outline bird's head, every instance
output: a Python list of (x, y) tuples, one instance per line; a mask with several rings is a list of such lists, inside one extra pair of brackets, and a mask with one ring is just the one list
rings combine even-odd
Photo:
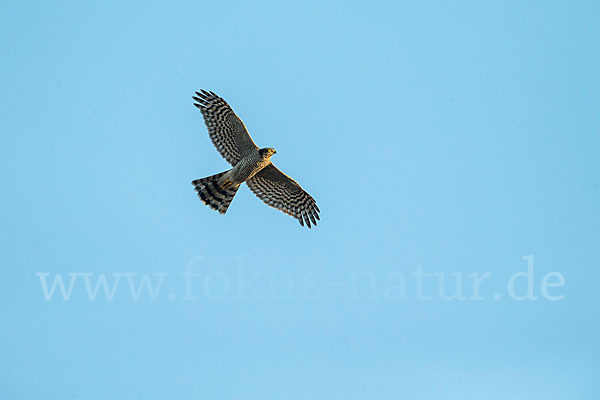
[(259, 153), (262, 158), (267, 159), (271, 157), (272, 155), (276, 154), (276, 150), (273, 148), (263, 148), (259, 150)]

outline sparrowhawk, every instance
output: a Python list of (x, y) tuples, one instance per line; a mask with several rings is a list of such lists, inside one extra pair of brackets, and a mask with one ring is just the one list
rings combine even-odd
[(195, 106), (201, 111), (211, 139), (218, 151), (233, 168), (215, 175), (192, 181), (199, 198), (207, 205), (221, 214), (225, 214), (239, 187), (245, 182), (253, 193), (265, 203), (297, 219), (303, 227), (305, 223), (309, 228), (317, 223), (320, 211), (314, 199), (300, 187), (298, 183), (275, 167), (270, 160), (272, 155), (276, 153), (273, 148), (258, 148), (250, 136), (244, 124), (224, 99), (210, 91), (201, 90), (193, 97)]

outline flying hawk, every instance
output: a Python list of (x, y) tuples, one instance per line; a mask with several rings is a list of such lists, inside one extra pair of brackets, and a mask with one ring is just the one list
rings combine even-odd
[(210, 91), (201, 90), (193, 97), (195, 106), (201, 111), (212, 142), (222, 156), (233, 168), (215, 175), (192, 181), (199, 197), (206, 205), (224, 215), (239, 188), (244, 181), (253, 193), (265, 203), (297, 219), (303, 227), (305, 223), (309, 227), (318, 223), (320, 211), (314, 199), (295, 181), (272, 164), (271, 157), (277, 152), (272, 148), (259, 148), (251, 138), (244, 124), (224, 99)]

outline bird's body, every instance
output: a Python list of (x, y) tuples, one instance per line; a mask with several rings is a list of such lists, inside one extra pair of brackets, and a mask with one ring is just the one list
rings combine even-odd
[(267, 204), (297, 218), (301, 225), (307, 224), (309, 228), (319, 220), (319, 210), (313, 198), (300, 187), (295, 181), (275, 167), (271, 162), (271, 156), (277, 152), (272, 148), (258, 148), (251, 139), (243, 123), (224, 100), (212, 92), (196, 92), (195, 104), (202, 112), (211, 140), (219, 152), (232, 166), (230, 170), (192, 182), (200, 198), (205, 204), (225, 215), (229, 206), (241, 184), (246, 182), (251, 191)]
[(267, 152), (262, 153), (257, 149), (244, 156), (226, 175), (228, 180), (232, 183), (241, 184), (251, 178), (264, 168), (271, 163), (270, 158), (271, 154)]

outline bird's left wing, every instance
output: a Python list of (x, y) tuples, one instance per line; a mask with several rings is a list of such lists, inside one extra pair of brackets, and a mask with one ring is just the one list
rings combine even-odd
[(315, 226), (319, 217), (319, 210), (314, 199), (308, 193), (302, 189), (298, 183), (278, 169), (272, 164), (270, 164), (253, 177), (246, 181), (247, 185), (254, 194), (269, 206), (276, 208), (297, 219), (303, 227), (305, 222), (310, 229), (312, 222)]
[(212, 92), (202, 90), (192, 97), (197, 102), (193, 104), (201, 111), (211, 139), (214, 145), (227, 162), (234, 166), (246, 155), (258, 148), (250, 136), (243, 122), (235, 113), (225, 100)]

